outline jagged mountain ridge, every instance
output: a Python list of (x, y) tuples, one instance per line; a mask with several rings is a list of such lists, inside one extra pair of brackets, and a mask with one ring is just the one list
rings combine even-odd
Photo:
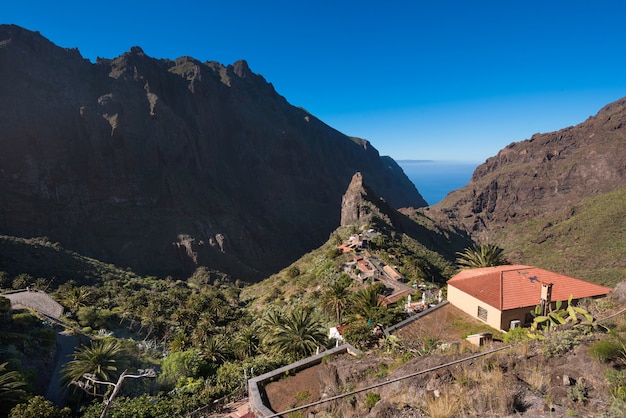
[(368, 141), (345, 136), (302, 109), (291, 105), (261, 76), (252, 72), (244, 60), (227, 66), (214, 62), (202, 63), (188, 56), (172, 60), (150, 58), (138, 46), (114, 59), (98, 59), (95, 64), (83, 59), (77, 50), (59, 48), (39, 34), (11, 25), (0, 25), (0, 146), (4, 150), (0, 156), (0, 233), (18, 236), (45, 236), (83, 254), (152, 274), (187, 274), (201, 264), (245, 278), (262, 278), (324, 242), (340, 221), (341, 198), (354, 173), (360, 171), (372, 189), (394, 207), (426, 205), (413, 184), (391, 158), (381, 157)]
[(515, 223), (570, 207), (585, 198), (599, 195), (626, 186), (626, 97), (606, 106), (595, 116), (576, 126), (549, 133), (533, 135), (530, 139), (510, 144), (477, 168), (468, 185), (450, 194), (440, 203), (432, 207), (433, 211), (440, 211), (462, 224), (478, 238), (509, 223)]
[(626, 190), (626, 97), (605, 106), (596, 115), (577, 125), (554, 132), (534, 135), (527, 140), (510, 144), (477, 168), (469, 184), (451, 193), (438, 204), (419, 211), (445, 225), (453, 225), (468, 232), (476, 241), (494, 243), (503, 247), (510, 261), (525, 264), (536, 264), (581, 278), (609, 285), (613, 285), (623, 278), (626, 243), (620, 231), (626, 231), (626, 206), (613, 200)]

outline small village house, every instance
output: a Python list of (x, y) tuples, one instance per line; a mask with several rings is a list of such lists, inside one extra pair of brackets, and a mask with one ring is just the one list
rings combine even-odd
[(448, 281), (448, 302), (475, 318), (483, 321), (498, 330), (506, 331), (517, 326), (532, 322), (531, 310), (542, 303), (553, 306), (556, 301), (567, 301), (571, 294), (574, 301), (584, 298), (592, 298), (606, 295), (613, 289), (536, 267), (521, 265), (505, 265), (501, 266), (462, 270)]

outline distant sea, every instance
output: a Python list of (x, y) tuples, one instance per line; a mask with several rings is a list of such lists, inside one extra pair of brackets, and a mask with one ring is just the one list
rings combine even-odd
[(481, 163), (450, 161), (422, 160), (396, 160), (407, 176), (414, 184), (422, 196), (430, 206), (439, 202), (450, 192), (460, 188), (468, 184), (475, 169)]

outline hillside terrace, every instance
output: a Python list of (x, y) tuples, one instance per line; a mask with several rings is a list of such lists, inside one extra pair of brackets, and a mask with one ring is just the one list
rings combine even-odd
[(384, 263), (376, 255), (372, 255), (367, 249), (369, 241), (376, 234), (372, 229), (363, 234), (354, 234), (350, 236), (348, 240), (337, 247), (345, 254), (352, 253), (354, 256), (352, 260), (344, 264), (344, 272), (348, 274), (352, 279), (362, 284), (368, 281), (378, 281), (384, 284), (385, 288), (384, 292), (379, 297), (383, 306), (387, 306), (416, 293), (416, 289), (405, 284), (408, 280), (392, 266)]

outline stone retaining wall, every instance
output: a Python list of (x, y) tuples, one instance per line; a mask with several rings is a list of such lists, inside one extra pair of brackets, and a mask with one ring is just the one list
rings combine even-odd
[(255, 416), (260, 418), (274, 416), (277, 414), (263, 403), (262, 391), (265, 384), (274, 378), (283, 375), (287, 372), (294, 373), (307, 368), (321, 363), (323, 358), (334, 355), (347, 353), (356, 356), (362, 353), (350, 344), (344, 344), (337, 347), (280, 368), (248, 380), (248, 394), (250, 407)]

